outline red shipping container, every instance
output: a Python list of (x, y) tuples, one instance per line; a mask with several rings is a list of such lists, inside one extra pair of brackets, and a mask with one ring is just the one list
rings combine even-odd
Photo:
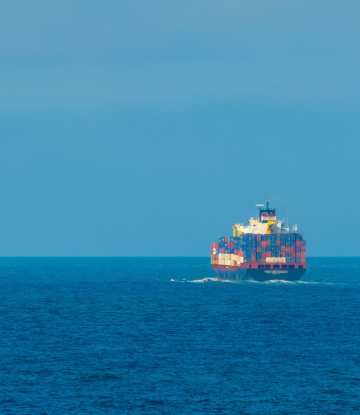
[(257, 247), (256, 250), (257, 253), (261, 253), (261, 247)]
[(279, 239), (276, 240), (276, 245), (279, 246), (281, 245), (281, 240)]
[(251, 253), (251, 258), (256, 258), (256, 253)]
[(238, 251), (238, 256), (243, 257), (243, 251)]
[(266, 246), (271, 246), (271, 240), (266, 240)]
[(301, 240), (296, 240), (295, 245), (297, 246), (301, 246)]
[(261, 247), (266, 247), (266, 241), (261, 241)]
[(286, 252), (288, 253), (292, 252), (290, 251), (291, 247), (286, 247)]
[(225, 253), (225, 248), (221, 248), (221, 253)]
[(225, 237), (225, 242), (228, 242), (228, 237)]
[(234, 255), (238, 255), (238, 250), (234, 250)]
[(219, 249), (219, 243), (216, 243), (215, 245), (215, 249)]
[(261, 235), (257, 235), (256, 238), (257, 241), (261, 241)]
[(266, 257), (271, 257), (271, 252), (267, 252), (265, 253)]
[(304, 252), (305, 254), (306, 250), (306, 246), (301, 246), (301, 252)]

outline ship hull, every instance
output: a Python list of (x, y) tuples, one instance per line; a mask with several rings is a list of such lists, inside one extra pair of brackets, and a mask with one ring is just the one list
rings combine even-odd
[(254, 269), (242, 267), (235, 267), (215, 266), (213, 265), (218, 281), (240, 281), (245, 280), (266, 281), (273, 280), (296, 281), (300, 280), (306, 271), (306, 265), (301, 268), (281, 269), (277, 269), (269, 268), (271, 269), (258, 268)]

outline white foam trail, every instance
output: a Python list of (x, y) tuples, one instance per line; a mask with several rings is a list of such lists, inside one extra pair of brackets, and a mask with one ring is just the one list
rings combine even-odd
[(301, 281), (277, 280), (276, 279), (272, 280), (260, 281), (249, 279), (246, 279), (237, 281), (235, 282), (239, 283), (246, 283), (267, 284), (292, 284), (294, 285), (298, 284), (302, 284), (319, 285), (317, 284), (326, 285), (334, 285), (335, 283), (318, 282), (314, 281)]
[[(187, 282), (192, 283), (197, 283), (216, 282), (245, 283), (268, 284), (301, 284), (320, 285), (318, 284), (325, 285), (335, 285), (335, 283), (331, 283), (311, 281), (298, 281), (278, 280), (274, 280), (260, 281), (248, 279), (242, 280), (222, 280), (218, 281), (217, 278), (213, 278), (207, 277), (209, 278), (205, 278), (197, 280), (188, 280), (184, 278), (183, 280), (179, 280), (171, 279), (170, 282), (178, 282), (183, 283)], [(339, 283), (341, 284), (348, 285), (345, 283)]]
[(271, 283), (290, 284), (302, 284), (317, 285), (321, 284), (322, 285), (334, 285), (335, 283), (320, 282), (312, 281), (302, 281), (300, 280), (296, 281), (278, 280), (267, 280), (269, 281), (264, 281), (264, 283)]
[(209, 278), (211, 277), (197, 280), (188, 280), (184, 278), (184, 279), (180, 281), (178, 280), (171, 279), (170, 282), (180, 282), (185, 283), (183, 282), (198, 283), (203, 283), (213, 281), (217, 281), (217, 278)]
[(217, 281), (217, 278), (212, 278), (208, 277), (210, 278), (206, 278), (198, 280), (190, 280), (192, 281), (187, 280), (187, 282), (196, 283), (201, 283), (213, 281)]

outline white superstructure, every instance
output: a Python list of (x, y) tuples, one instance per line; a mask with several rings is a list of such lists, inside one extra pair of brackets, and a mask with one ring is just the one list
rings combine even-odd
[(234, 224), (234, 236), (238, 236), (241, 234), (263, 234), (280, 233), (285, 234), (292, 233), (297, 231), (297, 225), (295, 224), (291, 226), (286, 226), (283, 222), (276, 219), (276, 208), (269, 208), (268, 204), (267, 202), (267, 207), (263, 209), (260, 206), (260, 219), (256, 219), (252, 218), (248, 219), (249, 225), (239, 224)]

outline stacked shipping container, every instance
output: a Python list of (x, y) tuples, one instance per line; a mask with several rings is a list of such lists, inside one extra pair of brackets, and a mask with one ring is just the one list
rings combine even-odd
[(302, 234), (293, 233), (291, 234), (266, 234), (262, 235), (250, 234), (243, 234), (237, 237), (224, 237), (220, 238), (218, 243), (211, 244), (211, 263), (214, 264), (234, 266), (238, 266), (243, 263), (255, 262), (260, 263), (278, 262), (295, 263), (306, 263), (306, 241), (302, 239)]

